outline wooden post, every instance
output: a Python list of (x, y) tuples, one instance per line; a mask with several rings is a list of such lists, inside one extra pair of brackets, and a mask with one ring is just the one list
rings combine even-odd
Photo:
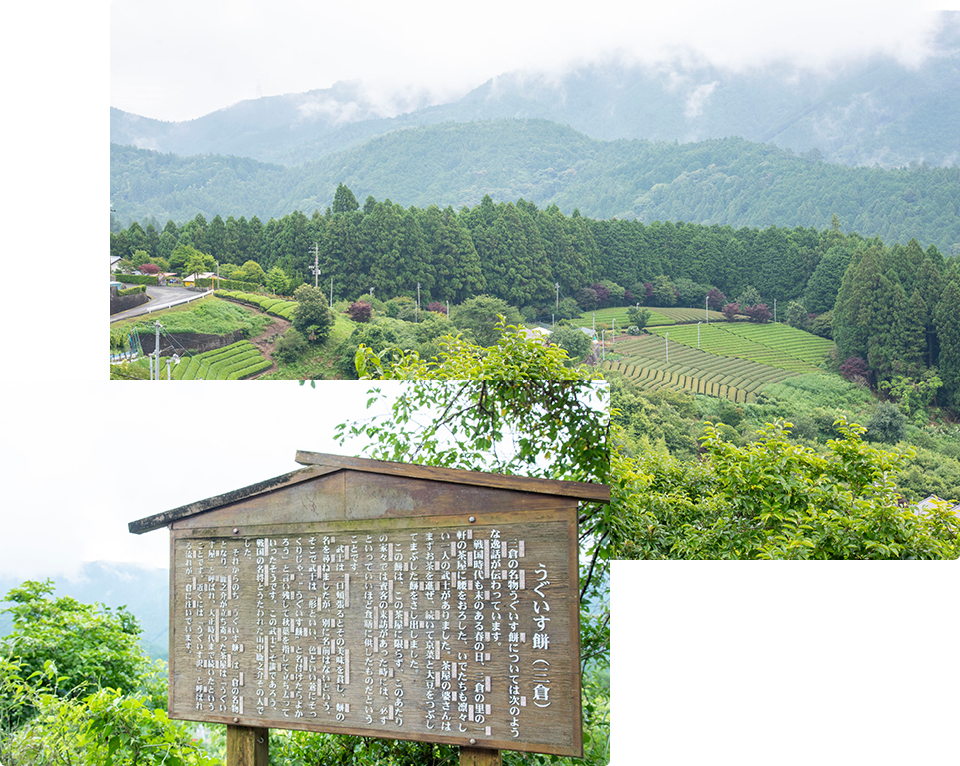
[(501, 766), (502, 762), (501, 753), (499, 749), (494, 749), (462, 746), (460, 749), (460, 758), (459, 762), (460, 766)]
[(226, 753), (226, 766), (268, 766), (269, 754), (269, 729), (237, 726), (227, 724)]

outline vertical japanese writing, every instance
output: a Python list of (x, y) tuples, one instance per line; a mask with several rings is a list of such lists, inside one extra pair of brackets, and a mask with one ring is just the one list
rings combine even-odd
[(532, 663), (532, 684), (534, 704), (541, 709), (551, 706), (550, 693), (551, 682), (550, 663), (547, 656), (550, 645), (550, 634), (548, 629), (550, 605), (545, 595), (545, 590), (550, 584), (546, 565), (540, 563), (534, 573), (535, 581), (533, 605), (533, 626), (532, 647), (535, 653)]
[[(177, 596), (174, 706), (204, 720), (259, 720), (284, 725), (356, 730), (366, 728), (403, 735), (521, 742), (541, 735), (545, 715), (562, 724), (570, 703), (570, 677), (577, 667), (562, 654), (570, 632), (570, 588), (558, 587), (569, 576), (567, 550), (554, 553), (521, 525), (328, 530), (321, 527), (292, 529), (289, 534), (182, 539), (175, 542)], [(558, 523), (553, 534), (564, 543), (566, 528)], [(182, 679), (193, 686), (185, 692)]]

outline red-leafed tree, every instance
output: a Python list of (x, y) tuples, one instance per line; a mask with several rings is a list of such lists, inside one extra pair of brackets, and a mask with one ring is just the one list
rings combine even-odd
[(735, 321), (736, 316), (740, 313), (740, 305), (735, 302), (723, 305), (722, 312), (725, 319), (730, 322)]
[(351, 320), (360, 323), (365, 323), (370, 322), (372, 315), (372, 305), (363, 301), (358, 301), (353, 303), (347, 308), (347, 312)]
[(719, 312), (725, 304), (727, 299), (723, 292), (716, 288), (712, 288), (707, 294), (707, 300), (708, 308)]
[(759, 303), (758, 304), (747, 306), (742, 306), (739, 312), (748, 316), (751, 322), (761, 323), (768, 322), (772, 319), (772, 313), (766, 303)]

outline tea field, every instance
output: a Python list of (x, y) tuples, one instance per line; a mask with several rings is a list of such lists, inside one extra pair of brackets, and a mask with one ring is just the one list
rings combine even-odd
[(250, 377), (271, 367), (272, 363), (264, 357), (258, 348), (248, 340), (243, 340), (221, 348), (195, 355), (173, 367), (171, 378), (177, 380), (236, 380)]
[[(686, 323), (706, 322), (708, 315), (710, 322), (721, 321), (725, 320), (722, 313), (714, 311), (707, 312), (704, 308), (686, 308), (647, 307), (651, 314), (647, 327), (663, 326)], [(615, 329), (618, 334), (623, 331), (631, 324), (627, 315), (628, 307), (617, 307), (597, 310), (593, 312), (584, 312), (581, 317), (568, 321), (571, 325), (579, 327), (596, 327), (598, 331), (602, 329)]]
[(757, 324), (713, 322), (699, 325), (680, 325), (650, 328), (649, 334), (619, 337), (614, 344), (615, 358), (604, 362), (601, 368), (619, 372), (648, 388), (669, 387), (732, 400), (738, 403), (752, 402), (763, 386), (791, 377), (818, 371), (832, 348), (832, 342), (782, 324)]

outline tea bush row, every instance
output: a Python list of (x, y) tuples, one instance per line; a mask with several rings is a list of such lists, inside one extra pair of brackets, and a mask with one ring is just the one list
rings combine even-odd
[(249, 341), (243, 340), (216, 350), (196, 355), (187, 362), (175, 367), (171, 377), (180, 380), (214, 380), (241, 379), (255, 374), (270, 367), (272, 363), (263, 357), (258, 348)]
[(269, 314), (293, 322), (293, 313), (297, 306), (296, 302), (269, 296), (264, 296), (251, 293), (224, 290), (215, 292), (215, 296), (255, 306)]

